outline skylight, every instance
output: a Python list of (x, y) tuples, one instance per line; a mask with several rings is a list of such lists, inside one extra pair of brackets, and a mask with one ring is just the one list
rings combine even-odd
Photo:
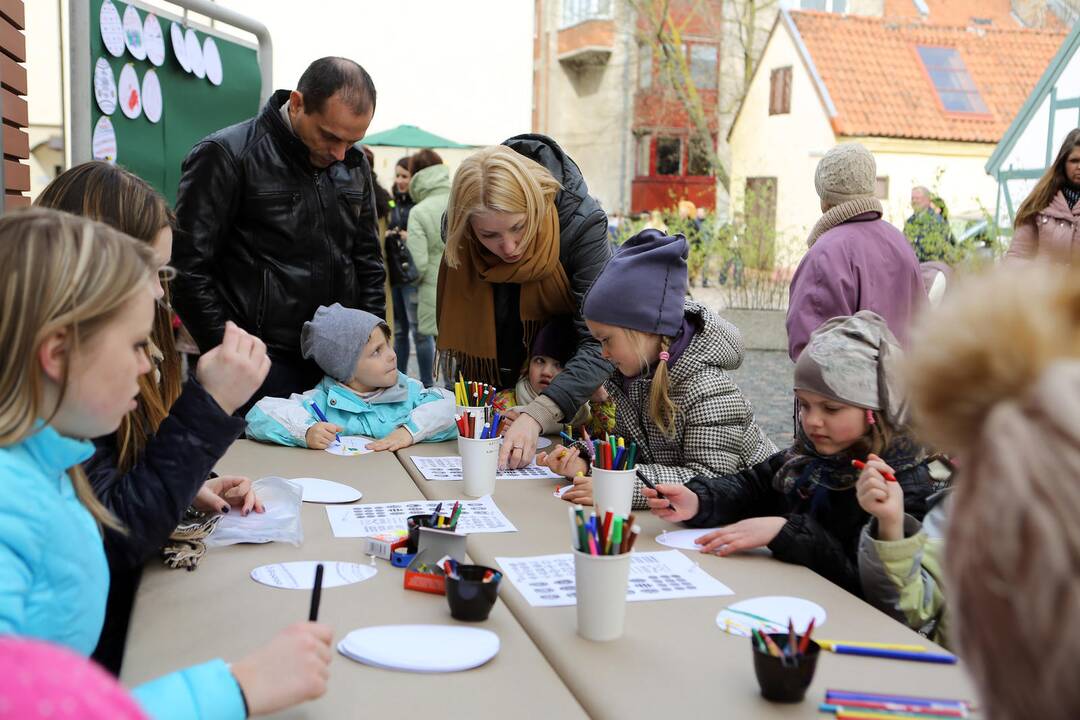
[(956, 49), (944, 47), (918, 46), (918, 53), (933, 84), (943, 107), (949, 112), (979, 114), (987, 114), (989, 111)]

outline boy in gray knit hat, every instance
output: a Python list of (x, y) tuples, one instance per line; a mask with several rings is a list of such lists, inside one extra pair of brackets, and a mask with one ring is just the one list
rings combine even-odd
[(417, 381), (398, 372), (389, 327), (376, 315), (336, 304), (320, 306), (311, 321), (304, 323), (301, 335), (301, 350), (304, 358), (313, 359), (327, 375), (314, 389), (287, 399), (266, 397), (259, 401), (247, 415), (247, 436), (253, 439), (346, 454), (363, 451), (363, 444), (350, 439), (352, 435), (376, 440), (365, 445), (367, 450), (396, 450), (424, 440), (441, 441), (455, 437), (453, 395), (442, 388), (425, 388)]

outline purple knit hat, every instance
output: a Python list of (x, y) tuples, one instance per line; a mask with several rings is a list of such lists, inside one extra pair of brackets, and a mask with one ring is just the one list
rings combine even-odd
[(582, 316), (592, 321), (670, 337), (676, 335), (682, 324), (688, 283), (687, 261), (689, 246), (683, 235), (668, 236), (656, 229), (647, 229), (628, 239), (603, 269), (587, 293), (582, 306)]
[(533, 357), (541, 355), (555, 359), (561, 364), (565, 366), (573, 356), (576, 350), (576, 334), (568, 316), (559, 316), (548, 321), (535, 335), (530, 347), (530, 355)]

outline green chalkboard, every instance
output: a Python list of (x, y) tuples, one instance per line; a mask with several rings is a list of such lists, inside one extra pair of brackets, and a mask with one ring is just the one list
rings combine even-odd
[[(84, 0), (90, 4), (90, 40), (91, 132), (103, 113), (94, 98), (93, 81), (95, 63), (103, 57), (113, 69), (114, 78), (119, 81), (122, 69), (128, 63), (133, 64), (141, 88), (147, 70), (153, 68), (159, 79), (162, 98), (162, 114), (158, 123), (152, 123), (143, 112), (133, 119), (126, 118), (118, 104), (124, 99), (118, 98), (117, 108), (110, 115), (116, 137), (116, 162), (145, 179), (161, 192), (170, 203), (174, 203), (183, 160), (194, 144), (214, 131), (245, 120), (257, 114), (261, 104), (261, 78), (255, 49), (213, 35), (223, 68), (221, 85), (217, 85), (184, 70), (174, 52), (170, 33), (171, 19), (159, 16), (165, 47), (164, 63), (158, 68), (149, 59), (139, 60), (126, 49), (121, 57), (114, 57), (107, 49), (102, 38), (99, 22), (101, 7), (106, 0)], [(122, 18), (128, 6), (125, 2), (111, 0)], [(148, 13), (140, 8), (135, 8), (143, 22)], [(201, 43), (207, 35), (195, 29)]]

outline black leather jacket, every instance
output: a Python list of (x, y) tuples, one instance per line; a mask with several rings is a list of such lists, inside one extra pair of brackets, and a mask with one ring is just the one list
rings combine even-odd
[(321, 170), (311, 167), (307, 147), (290, 131), (279, 111), (290, 95), (286, 89), (274, 93), (258, 117), (216, 132), (198, 143), (184, 160), (176, 205), (178, 229), (172, 262), (180, 272), (172, 284), (174, 306), (203, 352), (219, 344), (228, 319), (264, 340), (272, 357), (298, 358), (302, 323), (311, 319), (317, 307), (337, 302), (385, 317), (384, 268), (381, 257), (370, 168), (362, 152), (350, 147), (344, 160)]

